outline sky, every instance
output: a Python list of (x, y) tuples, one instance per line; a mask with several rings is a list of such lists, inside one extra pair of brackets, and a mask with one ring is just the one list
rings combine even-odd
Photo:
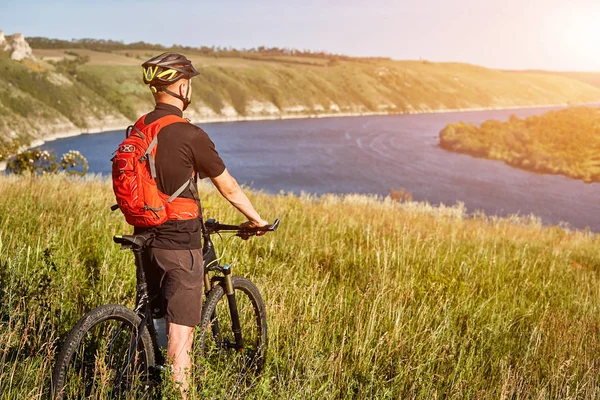
[(312, 0), (295, 1), (277, 0), (168, 0), (154, 1), (114, 0), (94, 1), (53, 0), (0, 0), (0, 29), (7, 34), (22, 33), (26, 36), (39, 36), (64, 39), (89, 38), (120, 40), (126, 43), (138, 41), (168, 45), (177, 44), (192, 46), (230, 46), (236, 48), (271, 46), (325, 51), (354, 56), (378, 56), (399, 59), (462, 62), (503, 69), (538, 69), (572, 71), (600, 71), (600, 0)]

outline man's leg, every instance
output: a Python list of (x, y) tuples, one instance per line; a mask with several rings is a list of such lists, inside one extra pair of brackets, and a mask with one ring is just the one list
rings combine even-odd
[(152, 248), (153, 260), (164, 273), (161, 282), (168, 338), (167, 357), (172, 364), (174, 380), (179, 383), (183, 398), (186, 399), (186, 391), (189, 386), (189, 378), (192, 372), (191, 353), (194, 328), (200, 321), (203, 291), (203, 265), (201, 249), (185, 250), (171, 250)]
[(183, 398), (186, 399), (186, 392), (189, 387), (189, 381), (191, 369), (191, 353), (194, 331), (193, 327), (171, 323), (167, 323), (168, 343), (167, 355), (172, 364), (174, 379), (180, 386)]

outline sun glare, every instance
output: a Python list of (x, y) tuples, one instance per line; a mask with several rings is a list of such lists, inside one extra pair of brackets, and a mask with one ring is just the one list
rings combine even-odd
[(600, 6), (587, 12), (581, 11), (571, 17), (565, 27), (563, 36), (564, 44), (570, 49), (569, 53), (581, 60), (590, 60), (600, 69)]

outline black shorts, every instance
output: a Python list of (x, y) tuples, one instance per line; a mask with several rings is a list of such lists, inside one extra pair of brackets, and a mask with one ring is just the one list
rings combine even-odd
[(171, 250), (156, 248), (147, 248), (145, 252), (145, 273), (154, 316), (157, 317), (164, 316), (168, 322), (192, 327), (200, 323), (203, 293), (203, 258), (201, 249), (183, 250)]

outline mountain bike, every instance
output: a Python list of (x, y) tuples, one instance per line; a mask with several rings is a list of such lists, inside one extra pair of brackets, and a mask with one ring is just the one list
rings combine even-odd
[[(154, 237), (153, 232), (140, 235), (117, 235), (112, 239), (124, 249), (132, 250), (135, 258), (136, 274), (136, 304), (133, 310), (121, 305), (103, 305), (86, 313), (69, 333), (57, 358), (52, 376), (52, 395), (53, 399), (74, 398), (122, 398), (143, 393), (150, 394), (160, 381), (161, 372), (165, 367), (166, 363), (159, 346), (158, 334), (153, 321), (153, 313), (145, 276), (143, 251), (148, 241)], [(259, 374), (264, 366), (268, 341), (265, 305), (257, 287), (248, 279), (232, 275), (231, 265), (220, 265), (211, 236), (215, 234), (231, 233), (246, 240), (262, 231), (275, 231), (279, 224), (279, 218), (270, 226), (258, 228), (243, 228), (239, 226), (221, 224), (213, 219), (200, 223), (203, 240), (205, 302), (202, 309), (200, 330), (194, 339), (204, 362), (217, 367), (234, 365), (240, 374)]]

